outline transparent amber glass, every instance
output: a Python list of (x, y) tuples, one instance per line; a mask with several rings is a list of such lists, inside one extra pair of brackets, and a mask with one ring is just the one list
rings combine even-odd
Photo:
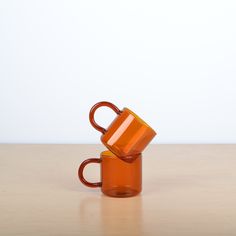
[[(102, 192), (106, 195), (113, 197), (131, 197), (136, 195), (140, 193), (142, 189), (142, 156), (143, 155), (139, 154), (133, 157), (132, 161), (128, 162), (123, 161), (115, 155), (109, 151), (105, 151), (101, 153), (100, 158), (93, 158), (85, 160), (80, 166), (78, 171), (78, 175), (82, 183), (89, 187), (101, 187)], [(101, 167), (101, 182), (93, 183), (86, 180), (83, 175), (83, 171), (85, 166), (90, 163), (100, 163)]]
[[(137, 154), (142, 153), (145, 148), (149, 144), (156, 134), (156, 133), (149, 125), (133, 112), (127, 108), (122, 109), (124, 110), (119, 110), (114, 104), (107, 102), (99, 102), (92, 107), (90, 111), (90, 116), (89, 114), (90, 121), (93, 127), (102, 133), (101, 140), (104, 145), (112, 152), (122, 159), (127, 159), (133, 155)], [(117, 113), (116, 117), (107, 129), (100, 126), (96, 123), (94, 118), (95, 112), (98, 108), (103, 106), (107, 106)]]

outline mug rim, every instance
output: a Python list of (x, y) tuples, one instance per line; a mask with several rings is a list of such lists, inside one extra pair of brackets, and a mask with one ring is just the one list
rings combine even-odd
[[(105, 150), (101, 152), (100, 156), (102, 159), (102, 157), (117, 158), (121, 159), (122, 158), (116, 155), (111, 151), (108, 149), (109, 150)], [(123, 158), (126, 158), (132, 156), (142, 157), (142, 153), (138, 153), (140, 154), (130, 155)]]
[(135, 113), (133, 111), (126, 107), (125, 106), (123, 110), (126, 110), (137, 119), (137, 120), (148, 128), (152, 130), (155, 134), (157, 134), (153, 128), (149, 125), (141, 118)]
[(105, 150), (101, 152), (100, 156), (103, 157), (101, 156), (112, 157), (116, 157), (116, 155), (112, 152), (109, 150)]

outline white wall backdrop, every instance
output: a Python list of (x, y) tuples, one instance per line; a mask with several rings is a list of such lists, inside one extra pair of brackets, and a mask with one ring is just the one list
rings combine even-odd
[[(121, 108), (126, 106), (132, 109), (151, 125), (159, 133), (154, 143), (236, 143), (236, 4), (234, 0), (204, 0), (192, 1), (186, 0), (146, 1), (128, 0), (114, 1), (44, 0), (38, 1), (24, 0), (2, 0), (0, 4), (0, 143), (98, 143), (100, 134), (91, 127), (88, 120), (88, 113), (91, 106), (98, 101), (105, 100), (111, 101)], [(99, 111), (97, 120), (105, 126), (115, 117), (112, 112), (105, 108)]]

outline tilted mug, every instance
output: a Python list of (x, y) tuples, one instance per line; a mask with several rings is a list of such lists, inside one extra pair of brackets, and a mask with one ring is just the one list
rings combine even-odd
[[(127, 108), (121, 110), (113, 104), (109, 102), (104, 101), (96, 104), (91, 108), (89, 115), (90, 123), (94, 128), (102, 133), (101, 140), (104, 145), (112, 152), (120, 158), (126, 160), (133, 157), (132, 156), (143, 152), (147, 145), (149, 144), (156, 134), (156, 133), (150, 126), (131, 110)], [(111, 108), (117, 115), (116, 117), (107, 129), (104, 128), (97, 124), (94, 118), (95, 112), (98, 108), (104, 106)]]

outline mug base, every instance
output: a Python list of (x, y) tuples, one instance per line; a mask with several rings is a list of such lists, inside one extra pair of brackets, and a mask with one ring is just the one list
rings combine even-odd
[(101, 191), (106, 195), (110, 197), (122, 198), (131, 197), (138, 195), (141, 191), (140, 191), (133, 189), (132, 189), (128, 187), (115, 187), (110, 189), (104, 190)]

